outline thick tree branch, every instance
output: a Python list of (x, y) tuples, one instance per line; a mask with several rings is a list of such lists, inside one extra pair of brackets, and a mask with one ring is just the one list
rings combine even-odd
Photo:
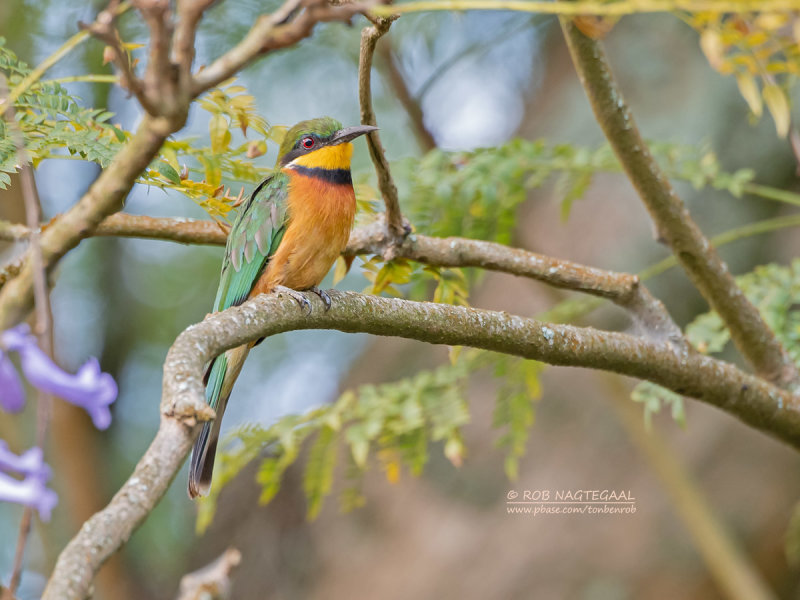
[(783, 386), (800, 384), (800, 376), (793, 362), (772, 332), (735, 282), (726, 265), (692, 219), (687, 209), (657, 165), (636, 126), (634, 119), (617, 86), (600, 43), (585, 36), (567, 18), (562, 18), (561, 23), (573, 60), (598, 122), (654, 221), (659, 237), (668, 244), (696, 287), (726, 324), (737, 348), (760, 375)]
[[(378, 185), (386, 207), (386, 226), (390, 237), (394, 242), (399, 243), (405, 234), (405, 229), (399, 203), (397, 188), (392, 178), (389, 164), (378, 131), (373, 131), (366, 135), (371, 158), (375, 166), (378, 180)], [(389, 29), (396, 17), (389, 17), (376, 20), (374, 25), (365, 27), (362, 31), (359, 64), (359, 99), (362, 124), (367, 125), (378, 126), (372, 103), (371, 78), (372, 63), (377, 42)], [(391, 248), (388, 248), (389, 254), (386, 258), (391, 258)]]
[(163, 418), (154, 440), (136, 467), (132, 475), (115, 495), (107, 507), (89, 519), (62, 552), (41, 600), (83, 600), (87, 597), (92, 581), (101, 565), (126, 541), (150, 513), (166, 491), (170, 483), (181, 466), (191, 447), (194, 432), (192, 428), (173, 418)]
[(332, 291), (333, 308), (325, 313), (320, 302), (315, 303), (313, 313), (307, 316), (290, 298), (279, 295), (262, 296), (235, 309), (216, 314), (182, 333), (169, 355), (165, 367), (163, 404), (174, 412), (188, 406), (195, 410), (205, 405), (201, 375), (204, 363), (221, 351), (260, 338), (295, 329), (331, 329), (402, 337), (440, 344), (471, 346), (538, 360), (556, 365), (579, 366), (610, 371), (652, 381), (678, 393), (696, 398), (725, 410), (752, 426), (800, 448), (800, 398), (722, 361), (686, 351), (666, 341), (641, 338), (626, 334), (565, 325), (554, 325), (503, 313), (424, 302), (416, 302)]
[(189, 244), (225, 245), (228, 235), (218, 223), (208, 220), (202, 220), (186, 218), (159, 218), (121, 213), (117, 213), (106, 218), (98, 227), (94, 235), (101, 236), (134, 237), (164, 240)]
[(309, 315), (290, 296), (278, 294), (262, 295), (241, 305), (212, 315), (181, 333), (167, 355), (164, 367), (161, 408), (161, 424), (155, 438), (131, 476), (107, 507), (90, 519), (61, 554), (42, 600), (82, 600), (102, 563), (125, 542), (161, 498), (189, 452), (199, 421), (210, 418), (213, 412), (205, 403), (203, 372), (206, 362), (225, 350), (265, 337), (296, 329), (329, 329), (401, 337), (438, 344), (465, 345), (560, 365), (577, 366), (605, 370), (652, 381), (681, 394), (690, 396), (719, 408), (763, 431), (800, 449), (800, 398), (722, 361), (686, 351), (670, 343), (592, 329), (543, 323), (535, 320), (492, 311), (331, 291), (333, 307), (327, 312), (315, 294), (306, 294), (314, 309)]

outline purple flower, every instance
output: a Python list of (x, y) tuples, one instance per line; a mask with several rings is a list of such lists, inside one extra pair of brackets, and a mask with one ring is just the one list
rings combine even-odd
[(7, 412), (18, 412), (22, 410), (25, 401), (23, 387), (14, 367), (7, 354), (0, 349), (0, 404)]
[(7, 411), (19, 411), (24, 403), (24, 397), (19, 379), (8, 358), (7, 351), (16, 351), (20, 357), (23, 372), (30, 383), (39, 389), (57, 396), (86, 410), (91, 417), (95, 426), (99, 429), (106, 429), (111, 423), (110, 405), (116, 399), (118, 391), (116, 383), (109, 374), (101, 372), (98, 361), (94, 358), (89, 359), (74, 376), (65, 372), (48, 357), (37, 345), (35, 337), (31, 335), (27, 326), (23, 324), (0, 334), (0, 344), (6, 351), (0, 358), (0, 403)]
[[(52, 474), (48, 465), (44, 463), (42, 449), (35, 447), (18, 456), (9, 450), (5, 442), (0, 439), (0, 501), (14, 502), (35, 508), (38, 512), (41, 519), (45, 521), (49, 520), (51, 511), (59, 501), (55, 492), (47, 488), (46, 484)], [(9, 471), (24, 477), (19, 479), (8, 474)]]

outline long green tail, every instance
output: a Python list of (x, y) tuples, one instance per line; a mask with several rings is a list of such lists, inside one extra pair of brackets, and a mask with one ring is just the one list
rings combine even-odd
[(213, 421), (205, 422), (192, 450), (188, 483), (188, 493), (191, 498), (207, 494), (211, 483), (215, 457), (222, 419), (234, 383), (249, 351), (249, 346), (242, 346), (231, 350), (217, 357), (211, 364), (206, 376), (206, 400), (209, 406), (215, 410), (217, 416)]

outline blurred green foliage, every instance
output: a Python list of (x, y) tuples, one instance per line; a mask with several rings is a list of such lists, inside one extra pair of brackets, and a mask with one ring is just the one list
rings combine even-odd
[(303, 443), (312, 438), (305, 463), (304, 487), (308, 505), (308, 516), (313, 519), (320, 511), (323, 499), (331, 493), (341, 445), (347, 455), (346, 482), (340, 496), (342, 508), (351, 508), (360, 504), (359, 483), (373, 456), (391, 482), (396, 483), (404, 466), (412, 475), (419, 475), (428, 461), (431, 444), (439, 446), (446, 457), (458, 467), (466, 454), (460, 429), (469, 422), (470, 413), (464, 394), (470, 376), (484, 368), (498, 378), (498, 394), (492, 425), (505, 431), (497, 440), (497, 446), (506, 450), (506, 472), (511, 479), (516, 478), (519, 458), (523, 456), (534, 413), (533, 402), (541, 395), (540, 374), (544, 366), (538, 362), (480, 350), (452, 348), (450, 363), (391, 383), (364, 386), (343, 393), (336, 402), (301, 415), (287, 415), (268, 428), (250, 425), (234, 430), (227, 438), (218, 452), (218, 465), (210, 495), (200, 500), (197, 527), (202, 532), (211, 524), (219, 495), (244, 467), (267, 451), (267, 456), (261, 459), (256, 479), (261, 488), (260, 503), (268, 503), (279, 490), (282, 477), (287, 468), (300, 458)]

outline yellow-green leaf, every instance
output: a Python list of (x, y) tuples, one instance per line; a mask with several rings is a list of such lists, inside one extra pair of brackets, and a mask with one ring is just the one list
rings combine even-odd
[(209, 121), (209, 131), (212, 150), (215, 153), (221, 153), (226, 150), (230, 142), (231, 137), (228, 120), (221, 114), (214, 114)]
[(722, 66), (724, 59), (724, 44), (718, 31), (714, 29), (707, 29), (702, 32), (700, 39), (700, 46), (710, 64), (714, 69), (719, 70)]
[(267, 149), (267, 144), (262, 140), (254, 141), (247, 145), (246, 157), (251, 159), (256, 157), (261, 156), (266, 153)]
[(317, 517), (322, 506), (323, 499), (330, 493), (333, 482), (333, 473), (336, 462), (338, 448), (334, 429), (326, 425), (321, 428), (314, 443), (311, 448), (307, 462), (304, 480), (304, 488), (308, 503), (307, 513), (310, 521)]
[(757, 117), (761, 117), (763, 110), (763, 105), (761, 95), (755, 78), (748, 74), (743, 73), (736, 76), (740, 93), (746, 101), (752, 113)]
[(347, 263), (343, 257), (339, 256), (336, 261), (334, 270), (333, 279), (333, 284), (334, 286), (342, 280), (346, 275), (348, 271), (348, 267)]
[(214, 188), (218, 187), (220, 185), (222, 177), (222, 172), (221, 167), (217, 159), (209, 155), (202, 155), (198, 157), (204, 167), (205, 181)]
[(763, 94), (763, 98), (765, 103), (775, 122), (777, 134), (781, 137), (786, 137), (789, 131), (791, 120), (789, 101), (783, 89), (777, 85), (772, 84), (764, 85)]
[(156, 165), (157, 170), (161, 175), (172, 183), (180, 185), (181, 181), (179, 174), (171, 165), (163, 161), (159, 161)]
[(283, 141), (288, 130), (287, 126), (273, 126), (269, 129), (268, 138), (274, 141), (280, 145)]
[(181, 170), (176, 151), (172, 148), (165, 146), (162, 150), (162, 157), (177, 173)]

